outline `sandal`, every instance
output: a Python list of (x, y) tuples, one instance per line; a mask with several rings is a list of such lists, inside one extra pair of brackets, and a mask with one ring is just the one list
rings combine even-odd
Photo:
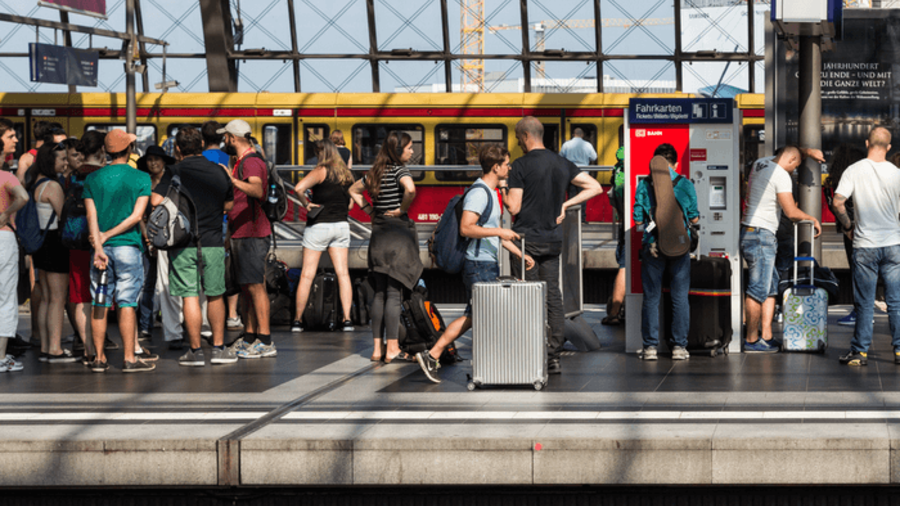
[(416, 360), (406, 352), (401, 351), (400, 353), (391, 358), (385, 358), (384, 363), (389, 364), (394, 361), (405, 362), (413, 362)]
[(602, 319), (601, 322), (602, 325), (613, 326), (619, 326), (622, 322), (617, 314), (616, 316), (607, 316)]

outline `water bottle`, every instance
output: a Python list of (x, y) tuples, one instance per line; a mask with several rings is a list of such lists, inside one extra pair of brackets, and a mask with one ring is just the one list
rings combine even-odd
[(273, 206), (278, 203), (278, 195), (276, 185), (272, 184), (270, 187), (267, 198), (269, 204)]
[(106, 305), (107, 301), (108, 270), (102, 270), (100, 276), (95, 295), (95, 304), (99, 306)]

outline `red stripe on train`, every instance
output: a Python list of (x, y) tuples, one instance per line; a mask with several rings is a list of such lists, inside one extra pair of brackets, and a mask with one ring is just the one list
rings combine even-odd
[(742, 111), (744, 117), (755, 118), (761, 118), (765, 117), (765, 109), (746, 109)]
[[(243, 117), (268, 116), (272, 114), (272, 109), (238, 108), (137, 108), (137, 118), (156, 117)], [(68, 117), (122, 117), (126, 116), (125, 108), (68, 108)], [(63, 109), (57, 111), (61, 116), (67, 110)]]

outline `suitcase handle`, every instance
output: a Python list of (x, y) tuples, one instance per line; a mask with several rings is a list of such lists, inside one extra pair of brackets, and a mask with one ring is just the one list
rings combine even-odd
[(815, 250), (815, 222), (807, 220), (802, 220), (794, 223), (794, 251), (793, 274), (793, 285), (798, 287), (798, 263), (802, 261), (808, 261), (812, 263), (810, 270), (810, 285), (814, 287), (814, 272), (816, 264), (816, 259), (812, 256), (799, 257), (799, 227), (803, 224), (809, 225), (811, 230), (810, 239), (810, 248), (813, 253)]

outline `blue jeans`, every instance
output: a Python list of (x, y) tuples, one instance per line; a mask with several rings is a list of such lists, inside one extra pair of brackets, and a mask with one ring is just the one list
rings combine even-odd
[[(134, 246), (104, 246), (103, 250), (109, 259), (107, 267), (108, 272), (107, 293), (107, 299), (103, 307), (111, 307), (113, 300), (119, 308), (136, 308), (143, 285), (143, 266), (141, 249)], [(95, 300), (93, 305), (100, 306), (96, 302), (96, 294), (101, 272), (91, 264), (91, 289)]]
[(146, 250), (142, 255), (144, 281), (139, 306), (138, 329), (142, 331), (152, 331), (155, 315), (154, 310), (156, 298), (157, 261), (155, 257), (151, 258)]
[(464, 263), (463, 272), (463, 281), (465, 286), (467, 305), (465, 311), (465, 316), (471, 316), (472, 307), (471, 303), (472, 293), (472, 287), (474, 283), (495, 281), (500, 276), (499, 265), (497, 262), (492, 262), (474, 261), (466, 259)]
[(779, 277), (776, 268), (776, 260), (778, 245), (778, 241), (775, 234), (767, 230), (757, 228), (751, 229), (742, 226), (740, 241), (741, 254), (747, 263), (748, 267), (749, 278), (746, 285), (745, 294), (760, 304), (764, 303), (766, 298), (777, 296)]
[(661, 255), (655, 258), (650, 254), (648, 245), (643, 245), (641, 253), (641, 275), (643, 287), (643, 297), (641, 331), (644, 346), (659, 347), (659, 314), (664, 272), (668, 271), (670, 292), (673, 306), (673, 320), (671, 324), (672, 334), (675, 345), (687, 347), (690, 322), (689, 290), (690, 286), (690, 255), (686, 254), (679, 257), (666, 257)]
[(854, 248), (853, 253), (853, 291), (857, 318), (850, 349), (855, 352), (868, 352), (873, 338), (873, 318), (875, 294), (879, 275), (884, 278), (885, 297), (888, 308), (889, 321), (892, 337), (892, 346), (895, 351), (900, 351), (900, 245), (872, 248)]

